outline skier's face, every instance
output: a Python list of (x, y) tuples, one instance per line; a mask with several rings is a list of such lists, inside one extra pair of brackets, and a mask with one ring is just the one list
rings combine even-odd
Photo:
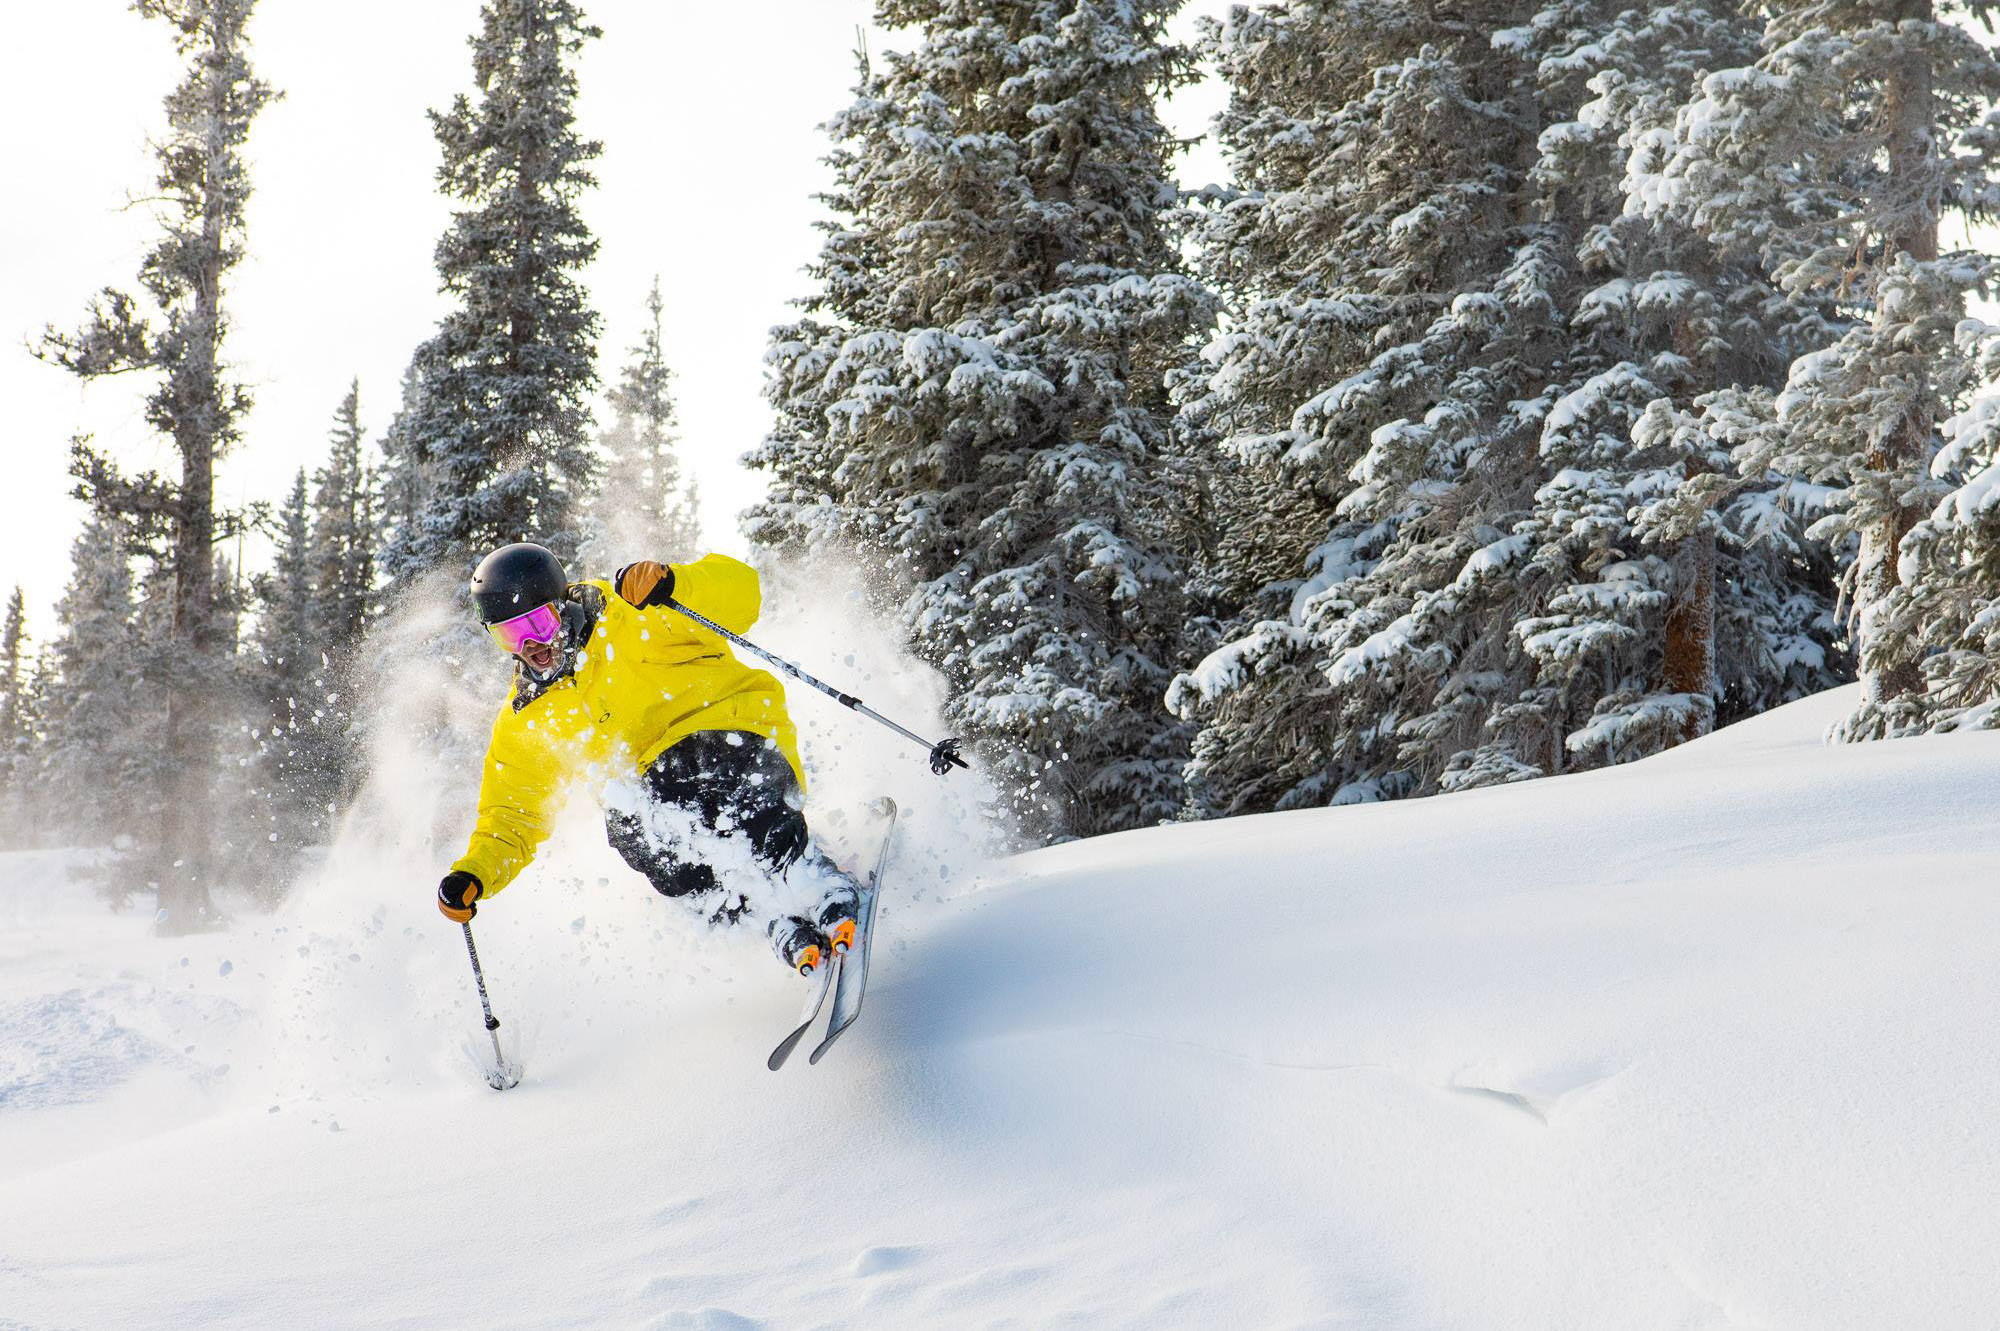
[(528, 642), (523, 644), (518, 654), (530, 668), (540, 674), (546, 674), (552, 671), (557, 664), (560, 655), (556, 641), (548, 642)]
[(522, 614), (487, 626), (488, 633), (501, 647), (523, 660), (534, 671), (545, 675), (554, 669), (560, 656), (561, 618), (556, 606), (549, 603)]

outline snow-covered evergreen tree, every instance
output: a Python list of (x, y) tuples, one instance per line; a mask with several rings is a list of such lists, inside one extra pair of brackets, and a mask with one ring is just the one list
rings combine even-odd
[(278, 514), (273, 567), (255, 581), (258, 656), (254, 682), (262, 711), (247, 728), (255, 761), (244, 814), (257, 825), (262, 883), (271, 890), (283, 885), (285, 869), (299, 849), (325, 839), (333, 815), (353, 790), (359, 756), (349, 672), (371, 622), (375, 593), (379, 503), (376, 478), (365, 459), (358, 382), (354, 382), (335, 411), (326, 463), (313, 472), (310, 490), (302, 468)]
[[(1245, 467), (1239, 494), (1218, 510), (1271, 514), (1238, 542), (1226, 526), (1216, 582), (1244, 607), (1232, 638), (1174, 686), (1172, 703), (1203, 724), (1189, 773), (1202, 808), (1231, 812), (1466, 788), (1638, 756), (1702, 731), (1720, 710), (1749, 710), (1823, 681), (1828, 622), (1814, 567), (1768, 495), (1743, 495), (1684, 431), (1634, 435), (1648, 404), (1682, 402), (1719, 385), (1768, 381), (1781, 361), (1755, 350), (1777, 336), (1769, 286), (1753, 266), (1713, 264), (1696, 238), (1624, 216), (1625, 158), (1678, 104), (1698, 70), (1748, 50), (1755, 33), (1726, 7), (1694, 4), (1636, 10), (1603, 4), (1372, 5), (1299, 2), (1235, 12), (1207, 37), (1234, 94), (1221, 126), (1243, 189), (1216, 208), (1203, 239), (1207, 271), (1230, 291), (1241, 317), (1213, 344), (1184, 412), (1191, 429)], [(1737, 528), (1717, 555), (1725, 499)]]
[(1672, 141), (1638, 183), (1637, 195), (1652, 212), (1685, 219), (1726, 254), (1751, 256), (1768, 268), (1789, 297), (1834, 301), (1848, 324), (1792, 362), (1784, 390), (1764, 408), (1737, 453), (1744, 463), (1829, 486), (1831, 510), (1813, 532), (1854, 557), (1847, 577), (1866, 698), (1846, 732), (1861, 737), (1909, 724), (1924, 712), (1925, 613), (1897, 605), (1898, 552), (1922, 515), (1944, 498), (1951, 479), (1934, 475), (1943, 422), (1962, 404), (1975, 379), (1971, 351), (1954, 340), (1967, 293), (1992, 281), (1992, 265), (1977, 253), (1942, 251), (1940, 223), (1947, 211), (1982, 220), (2000, 207), (2000, 124), (1990, 104), (2000, 93), (2000, 63), (1962, 20), (1992, 13), (1990, 3), (1940, 6), (1929, 0), (1784, 0), (1758, 6), (1767, 21), (1757, 60), (1709, 74), (1678, 117)]
[(15, 845), (46, 845), (58, 829), (58, 817), (51, 794), (43, 778), (46, 772), (47, 719), (55, 686), (55, 654), (51, 645), (46, 644), (22, 665), (24, 675), (19, 702), (20, 722), (10, 763), (12, 785), (7, 794), (4, 817), (12, 820), (12, 834), (6, 839)]
[(391, 548), (399, 531), (414, 530), (423, 512), (424, 486), (419, 453), (411, 432), (421, 415), (419, 408), (422, 388), (414, 368), (406, 366), (401, 379), (397, 408), (378, 445), (382, 460), (378, 478), (379, 492), (375, 523), (375, 547), (380, 554), (379, 573), (387, 579), (393, 566)]
[[(117, 512), (94, 509), (73, 547), (73, 572), (65, 594), (56, 607), (57, 633), (51, 646), (57, 681), (49, 696), (38, 773), (57, 824), (65, 835), (99, 846), (119, 834), (140, 837), (161, 818), (170, 799), (171, 756), (165, 750), (166, 724), (162, 680), (148, 669), (160, 666), (160, 644), (170, 645), (171, 578), (155, 577), (152, 613), (162, 617), (150, 638), (141, 628), (133, 578), (133, 541), (129, 525)], [(106, 885), (114, 899), (123, 900), (155, 877), (159, 850), (143, 844), (113, 867)]]
[(24, 671), (27, 643), (25, 601), (23, 589), (17, 584), (8, 601), (4, 622), (0, 627), (0, 762), (13, 750), (12, 742), (25, 728), (25, 695), (28, 682)]
[[(243, 149), (253, 118), (274, 93), (251, 72), (245, 31), (255, 0), (135, 0), (134, 10), (169, 24), (188, 72), (167, 100), (168, 133), (157, 143), (156, 201), (164, 234), (142, 263), (140, 279), (160, 313), (158, 327), (148, 322), (131, 296), (108, 288), (94, 303), (85, 327), (70, 336), (47, 331), (42, 353), (86, 379), (136, 370), (159, 377), (146, 409), (149, 423), (170, 438), (182, 464), (179, 479), (129, 478), (87, 444), (77, 444), (75, 472), (96, 506), (136, 519), (168, 540), (164, 559), (172, 584), (172, 647), (184, 680), (208, 680), (223, 672), (228, 651), (218, 613), (214, 570), (219, 526), (213, 489), (216, 461), (235, 441), (250, 395), (225, 374), (223, 293), (226, 276), (241, 258), (249, 180)], [(212, 690), (192, 685), (165, 690), (165, 753), (178, 781), (162, 822), (132, 824), (161, 839), (160, 909), (167, 928), (196, 928), (209, 917), (208, 888), (215, 821), (212, 782), (222, 717)]]
[[(1203, 237), (1204, 269), (1229, 290), (1240, 317), (1207, 351), (1208, 369), (1185, 408), (1191, 429), (1246, 469), (1250, 507), (1283, 515), (1221, 580), (1246, 601), (1240, 632), (1173, 687), (1172, 704), (1203, 723), (1189, 775), (1201, 808), (1224, 812), (1379, 798), (1435, 787), (1449, 758), (1474, 745), (1493, 698), (1520, 669), (1492, 596), (1513, 594), (1511, 546), (1494, 546), (1529, 505), (1535, 486), (1532, 425), (1511, 404), (1534, 402), (1551, 347), (1559, 346), (1558, 303), (1546, 288), (1565, 268), (1558, 241), (1531, 214), (1525, 194), (1538, 110), (1512, 55), (1494, 50), (1492, 35), (1524, 12), (1521, 5), (1347, 4), (1304, 1), (1234, 11), (1207, 39), (1233, 93), (1220, 129), (1244, 191), (1217, 211)], [(1421, 643), (1413, 610), (1434, 616), (1421, 636), (1446, 637), (1452, 619), (1470, 638)]]
[(364, 434), (359, 415), (359, 380), (353, 382), (336, 411), (326, 464), (314, 473), (308, 560), (315, 639), (323, 652), (358, 643), (367, 630), (375, 594), (378, 535), (377, 477), (364, 458)]
[(315, 842), (326, 827), (327, 809), (339, 789), (338, 727), (327, 714), (330, 662), (323, 634), (320, 592), (315, 585), (314, 550), (309, 514), (306, 472), (301, 469), (280, 512), (273, 567), (258, 583), (260, 668), (258, 685), (266, 706), (257, 733), (259, 809), (268, 826), (265, 837), (288, 849)]
[(1990, 386), (2000, 381), (2000, 326), (1969, 318), (1957, 332), (1962, 348), (1976, 357), (1981, 380), (1989, 386), (1940, 428), (1946, 442), (1931, 465), (1934, 481), (1951, 489), (1901, 543), (1898, 581), (1877, 609), (1877, 625), (1886, 638), (1921, 645), (1925, 690), (1864, 711), (1863, 718), (1886, 734), (2000, 727), (2000, 466), (2000, 395)]
[(486, 548), (532, 538), (568, 557), (579, 546), (581, 510), (599, 471), (591, 443), (589, 397), (597, 382), (592, 358), (599, 322), (576, 275), (598, 249), (577, 208), (581, 193), (595, 183), (588, 166), (602, 148), (574, 131), (575, 64), (585, 41), (600, 35), (571, 0), (487, 0), (472, 47), (477, 97), (458, 96), (449, 111), (431, 114), (443, 159), (437, 176), (444, 193), (463, 204), (436, 248), (440, 284), (455, 304), (410, 363), (414, 384), (387, 450), (401, 517), (384, 558), (385, 571), (399, 586), (431, 567), (469, 567)]
[(16, 844), (28, 831), (21, 804), (31, 779), (28, 766), (35, 727), (32, 700), (24, 592), (17, 584), (8, 600), (4, 623), (0, 623), (0, 836)]
[(683, 559), (701, 549), (698, 486), (681, 461), (671, 374), (661, 347), (663, 304), (656, 276), (646, 303), (648, 322), (639, 343), (632, 348), (618, 384), (608, 394), (615, 421), (598, 439), (606, 474), (594, 507), (593, 540), (615, 564), (638, 558)]
[(1184, 273), (1169, 222), (1177, 197), (1166, 170), (1175, 145), (1155, 114), (1155, 97), (1192, 77), (1192, 55), (1163, 32), (1180, 0), (882, 0), (879, 21), (915, 30), (916, 47), (864, 70), (855, 102), (832, 121), (837, 189), (806, 318), (776, 332), (768, 358), (777, 426), (754, 459), (774, 475), (770, 497), (751, 515), (750, 534), (766, 546), (858, 545), (885, 567), (884, 592), (899, 597), (917, 648), (952, 684), (951, 724), (974, 739), (1031, 828), (1051, 835), (1084, 835), (1159, 821), (1180, 808), (1185, 732), (1159, 705), (1183, 635), (1182, 556), (1191, 487), (1174, 457), (1165, 381), (1187, 359), (1186, 340), (1212, 318), (1212, 297)]
[(1699, 75), (1754, 56), (1759, 29), (1732, 5), (1691, 3), (1634, 10), (1600, 0), (1572, 0), (1542, 8), (1530, 23), (1495, 38), (1533, 63), (1542, 104), (1562, 115), (1543, 128), (1532, 182), (1543, 215), (1567, 231), (1580, 280), (1567, 316), (1571, 343), (1553, 374), (1537, 452), (1547, 477), (1530, 516), (1515, 529), (1538, 540), (1530, 566), (1547, 590), (1514, 632), (1536, 664), (1535, 689), (1547, 704), (1509, 709), (1508, 724), (1559, 727), (1567, 764), (1580, 766), (1639, 757), (1839, 681), (1831, 567), (1802, 537), (1808, 512), (1786, 505), (1788, 476), (1743, 480), (1730, 454), (1741, 433), (1738, 404), (1777, 386), (1792, 355), (1826, 331), (1828, 311), (1808, 297), (1788, 301), (1751, 256), (1727, 257), (1682, 223), (1626, 207), (1630, 179), (1645, 169)]
[(379, 474), (364, 457), (364, 434), (359, 415), (359, 381), (353, 382), (336, 412), (326, 464), (315, 473), (309, 554), (313, 646), (320, 664), (311, 689), (311, 719), (318, 743), (309, 784), (313, 825), (304, 832), (324, 832), (329, 804), (338, 805), (352, 795), (358, 780), (362, 748), (354, 708), (357, 681), (352, 676), (376, 611), (382, 499)]
[(218, 638), (223, 648), (222, 657), (240, 681), (244, 674), (239, 656), (243, 638), (243, 618), (249, 607), (249, 589), (242, 576), (240, 564), (226, 553), (218, 550), (214, 561), (213, 584), (216, 589), (215, 606)]

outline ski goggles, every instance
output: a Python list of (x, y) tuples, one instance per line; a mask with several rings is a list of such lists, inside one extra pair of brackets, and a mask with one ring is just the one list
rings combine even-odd
[(487, 625), (488, 634), (510, 655), (517, 655), (527, 643), (547, 644), (555, 642), (561, 633), (561, 617), (554, 604), (545, 604), (521, 615)]

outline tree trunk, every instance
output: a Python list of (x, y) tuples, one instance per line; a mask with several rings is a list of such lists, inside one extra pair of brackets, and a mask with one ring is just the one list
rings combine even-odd
[[(1909, 201), (1890, 227), (1885, 265), (1904, 252), (1919, 262), (1935, 262), (1939, 253), (1940, 182), (1935, 149), (1935, 101), (1933, 71), (1928, 54), (1921, 47), (1909, 49), (1891, 69), (1885, 87), (1885, 112), (1888, 125), (1889, 195)], [(1874, 622), (1878, 608), (1896, 585), (1899, 544), (1922, 516), (1915, 506), (1896, 502), (1862, 534), (1855, 581), (1856, 640), (1864, 687), (1871, 701), (1887, 702), (1922, 692), (1922, 674), (1916, 658), (1895, 653)], [(1870, 469), (1899, 479), (1925, 464), (1938, 410), (1934, 390), (1920, 384), (1898, 429), (1866, 459)], [(1929, 23), (1935, 17), (1932, 0), (1911, 0), (1897, 17)], [(1876, 321), (1881, 325), (1901, 317), (1900, 312), (1877, 306)]]
[[(1717, 556), (1714, 532), (1705, 526), (1684, 539), (1677, 553), (1676, 565), (1682, 579), (1675, 602), (1669, 610), (1665, 626), (1663, 685), (1667, 692), (1700, 695), (1716, 700), (1714, 590)], [(1708, 713), (1690, 717), (1683, 729), (1679, 743), (1698, 738), (1712, 727), (1713, 708)]]
[[(219, 627), (216, 621), (214, 475), (218, 438), (226, 413), (219, 381), (220, 303), (229, 204), (222, 189), (230, 152), (223, 131), (228, 115), (229, 80), (212, 76), (208, 84), (209, 120), (197, 280), (185, 348), (172, 373), (181, 390), (174, 439), (183, 461), (174, 535), (174, 599), (171, 644), (179, 681), (169, 691), (165, 741), (174, 781), (165, 801), (164, 840), (168, 858), (159, 876), (158, 903), (161, 929), (177, 933), (204, 927), (213, 917), (209, 888), (217, 826), (213, 805), (215, 768), (214, 691), (221, 685)], [(217, 24), (213, 35), (219, 49), (227, 42), (226, 28)]]

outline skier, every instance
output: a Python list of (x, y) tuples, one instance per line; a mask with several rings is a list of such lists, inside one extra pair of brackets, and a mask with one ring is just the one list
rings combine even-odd
[[(768, 936), (781, 961), (807, 975), (853, 941), (858, 893), (855, 882), (810, 844), (803, 808), (804, 776), (782, 686), (771, 674), (739, 664), (724, 640), (667, 608), (670, 597), (737, 634), (757, 619), (761, 598), (757, 573), (739, 561), (714, 553), (687, 564), (632, 563), (610, 579), (570, 583), (554, 553), (539, 545), (516, 542), (486, 555), (471, 579), (472, 599), (487, 632), (518, 661), (513, 691), (492, 727), (471, 844), (438, 886), (439, 910), (462, 923), (522, 872), (548, 834), (565, 785), (584, 771), (606, 779), (636, 775), (639, 807), (607, 812), (607, 835), (611, 845), (663, 895), (687, 900), (719, 925), (766, 915)], [(687, 834), (693, 829), (724, 842), (740, 840), (771, 881), (758, 902), (724, 888)], [(792, 895), (817, 902), (798, 914), (766, 901), (795, 874), (803, 879)]]

